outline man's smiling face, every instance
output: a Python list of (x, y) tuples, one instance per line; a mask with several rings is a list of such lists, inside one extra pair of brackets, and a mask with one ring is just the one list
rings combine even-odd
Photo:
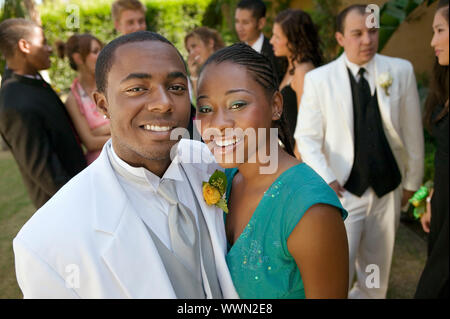
[(112, 142), (116, 153), (125, 161), (134, 166), (144, 166), (148, 168), (150, 162), (161, 162), (170, 163), (170, 149), (178, 141), (169, 139), (172, 130), (178, 127), (187, 127), (190, 115), (190, 103), (185, 65), (175, 48), (169, 44), (158, 41), (143, 41), (124, 44), (116, 49), (112, 66), (107, 76), (106, 92), (97, 94), (96, 100), (98, 106), (110, 119)]

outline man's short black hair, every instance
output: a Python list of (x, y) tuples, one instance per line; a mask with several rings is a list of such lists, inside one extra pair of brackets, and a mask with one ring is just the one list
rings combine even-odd
[(358, 11), (362, 16), (366, 13), (366, 9), (367, 5), (359, 4), (354, 4), (349, 6), (344, 9), (337, 15), (336, 20), (336, 31), (342, 33), (343, 35), (344, 31), (345, 19), (350, 12), (354, 10)]
[(12, 19), (7, 19), (0, 23), (0, 53), (2, 53), (6, 59), (13, 57), (17, 47), (17, 44), (21, 38), (27, 40), (35, 27), (40, 27), (32, 21), (21, 18), (10, 18)]
[(266, 6), (262, 0), (242, 0), (238, 3), (237, 8), (240, 9), (246, 9), (251, 11), (253, 16), (254, 17), (258, 20), (265, 17), (266, 15)]
[(98, 91), (104, 93), (106, 92), (107, 84), (107, 77), (110, 70), (113, 64), (114, 60), (114, 54), (117, 49), (121, 46), (125, 44), (137, 42), (152, 41), (158, 41), (169, 44), (171, 46), (175, 49), (183, 62), (184, 64), (184, 60), (179, 52), (176, 48), (171, 42), (161, 35), (157, 33), (149, 31), (140, 31), (121, 36), (108, 43), (100, 52), (96, 62), (95, 72), (95, 76), (97, 88)]

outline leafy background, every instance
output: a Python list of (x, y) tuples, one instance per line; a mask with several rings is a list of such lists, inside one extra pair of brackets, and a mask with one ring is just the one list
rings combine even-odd
[[(184, 45), (184, 36), (195, 27), (203, 25), (217, 29), (221, 34), (226, 44), (232, 44), (238, 40), (234, 30), (234, 10), (239, 0), (141, 0), (147, 8), (146, 19), (149, 30), (156, 31), (168, 38), (179, 49), (183, 56), (188, 57)], [(58, 40), (67, 40), (72, 34), (88, 32), (94, 34), (105, 43), (118, 36), (114, 29), (110, 11), (112, 0), (99, 0), (95, 1), (81, 0), (42, 0), (43, 4), (36, 8), (40, 15), (49, 43), (54, 43)], [(334, 37), (334, 24), (335, 18), (341, 5), (341, 0), (313, 0), (313, 7), (307, 11), (318, 26), (322, 42), (322, 47), (325, 57), (325, 61), (332, 61), (340, 52)], [(403, 21), (420, 5), (429, 5), (437, 0), (389, 0), (380, 7), (380, 51)], [(67, 59), (59, 59), (55, 53), (52, 57), (52, 65), (49, 71), (52, 84), (58, 93), (64, 97), (67, 93), (76, 73), (70, 68)], [(30, 17), (30, 4), (34, 0), (3, 0), (4, 4), (0, 12), (0, 21), (10, 17)], [(282, 10), (290, 7), (292, 0), (265, 1), (268, 11), (266, 25), (263, 32), (270, 37), (274, 17)], [(425, 172), (425, 180), (432, 179), (433, 175), (434, 145), (431, 137), (425, 131), (426, 145)], [(75, 28), (71, 28), (67, 21), (70, 16), (69, 5), (76, 5), (79, 10), (79, 25)], [(427, 95), (428, 78), (419, 74), (417, 80), (420, 97), (423, 103)], [(0, 58), (0, 70), (4, 69), (4, 61)]]

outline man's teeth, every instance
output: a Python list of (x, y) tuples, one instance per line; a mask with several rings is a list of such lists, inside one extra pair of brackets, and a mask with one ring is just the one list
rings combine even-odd
[(234, 139), (219, 140), (215, 140), (215, 142), (218, 146), (223, 147), (225, 147), (236, 143), (240, 141), (242, 139), (236, 139), (232, 138)]
[(169, 131), (171, 130), (171, 127), (167, 126), (163, 126), (149, 125), (144, 125), (144, 129), (147, 130), (152, 131), (156, 131), (160, 132)]

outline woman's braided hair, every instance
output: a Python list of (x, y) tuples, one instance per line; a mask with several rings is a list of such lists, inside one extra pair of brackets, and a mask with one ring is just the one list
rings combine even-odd
[[(200, 71), (199, 76), (201, 76), (201, 74), (207, 65), (213, 63), (219, 64), (223, 62), (231, 62), (246, 68), (247, 70), (258, 83), (265, 89), (268, 98), (272, 97), (274, 93), (278, 91), (278, 83), (270, 62), (265, 56), (257, 52), (245, 43), (238, 43), (219, 50), (209, 57)], [(280, 118), (281, 119), (274, 121), (273, 127), (278, 128), (278, 135), (280, 140), (283, 144), (287, 153), (294, 156), (293, 146), (294, 142), (293, 137), (288, 127), (286, 115), (283, 111)]]

